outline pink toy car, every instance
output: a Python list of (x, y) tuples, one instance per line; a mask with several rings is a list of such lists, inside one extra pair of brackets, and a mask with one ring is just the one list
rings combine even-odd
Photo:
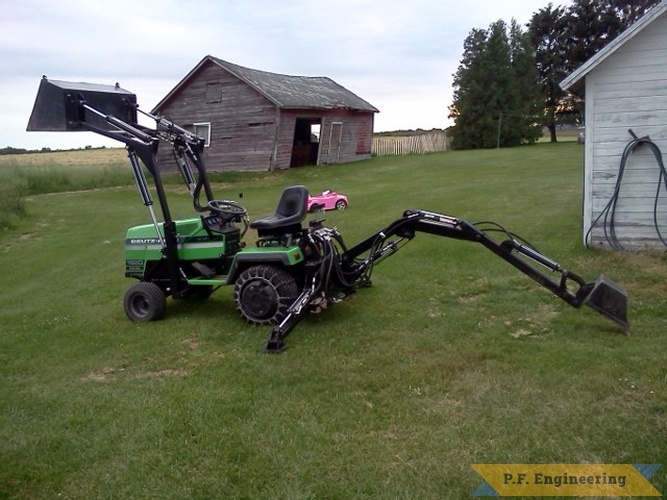
[(348, 199), (346, 195), (337, 193), (332, 190), (325, 190), (320, 195), (308, 196), (308, 210), (311, 210), (312, 205), (319, 204), (323, 205), (324, 210), (331, 210), (335, 209), (340, 210), (344, 210), (348, 204)]

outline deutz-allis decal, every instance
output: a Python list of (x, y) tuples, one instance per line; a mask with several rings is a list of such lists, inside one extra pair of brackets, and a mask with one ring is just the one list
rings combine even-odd
[[(137, 245), (142, 246), (161, 245), (162, 242), (161, 238), (155, 237), (133, 237), (125, 239), (125, 246)], [(209, 237), (204, 235), (205, 236), (190, 237), (178, 236), (177, 241), (178, 244), (208, 243), (212, 241)], [(215, 245), (219, 246), (220, 242), (215, 242), (210, 245), (216, 246)]]
[(125, 245), (154, 245), (162, 243), (161, 239), (156, 237), (150, 238), (127, 238), (125, 241)]

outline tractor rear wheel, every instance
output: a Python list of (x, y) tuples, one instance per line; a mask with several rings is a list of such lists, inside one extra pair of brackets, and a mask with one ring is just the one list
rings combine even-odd
[(275, 323), (284, 316), (287, 310), (297, 297), (299, 292), (297, 284), (293, 276), (285, 270), (271, 265), (254, 265), (240, 274), (234, 285), (234, 301), (236, 309), (245, 320), (252, 324), (268, 324)]
[(124, 301), (124, 306), (125, 312), (129, 319), (136, 322), (140, 322), (157, 320), (163, 318), (166, 310), (166, 297), (164, 292), (157, 284), (150, 282), (138, 282), (129, 287), (125, 294)]

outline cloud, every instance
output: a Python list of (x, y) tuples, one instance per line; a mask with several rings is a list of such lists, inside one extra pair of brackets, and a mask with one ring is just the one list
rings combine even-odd
[(303, 0), (159, 0), (116, 0), (112, 2), (24, 0), (7, 3), (0, 25), (3, 35), (0, 41), (0, 95), (3, 117), (0, 127), (0, 146), (27, 147), (79, 147), (113, 142), (85, 133), (30, 133), (24, 132), (42, 74), (55, 79), (112, 84), (119, 81), (123, 87), (137, 94), (141, 106), (149, 110), (181, 80), (207, 53), (250, 68), (288, 74), (330, 77), (378, 107), (381, 112), (376, 118), (376, 130), (447, 127), (447, 106), (451, 101), (451, 77), (459, 64), (464, 40), (472, 28), (485, 28), (495, 20), (515, 18), (524, 25), (539, 7), (533, 0), (469, 0), (463, 4), (449, 0), (367, 0), (330, 0), (326, 3)]

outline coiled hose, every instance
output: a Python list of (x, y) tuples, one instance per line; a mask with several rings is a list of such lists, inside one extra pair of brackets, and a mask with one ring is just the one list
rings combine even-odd
[(609, 201), (588, 230), (585, 239), (586, 246), (589, 247), (589, 242), (592, 230), (602, 220), (605, 239), (614, 250), (621, 251), (625, 251), (625, 249), (618, 239), (616, 232), (615, 219), (620, 190), (627, 161), (630, 155), (640, 147), (645, 146), (649, 148), (655, 157), (659, 170), (656, 194), (654, 202), (653, 219), (657, 235), (662, 244), (667, 246), (667, 241), (661, 233), (658, 221), (658, 208), (661, 191), (663, 185), (667, 194), (667, 174), (660, 149), (657, 146), (648, 136), (638, 138), (630, 128), (629, 132), (633, 139), (628, 143), (623, 152), (615, 187), (611, 197)]

